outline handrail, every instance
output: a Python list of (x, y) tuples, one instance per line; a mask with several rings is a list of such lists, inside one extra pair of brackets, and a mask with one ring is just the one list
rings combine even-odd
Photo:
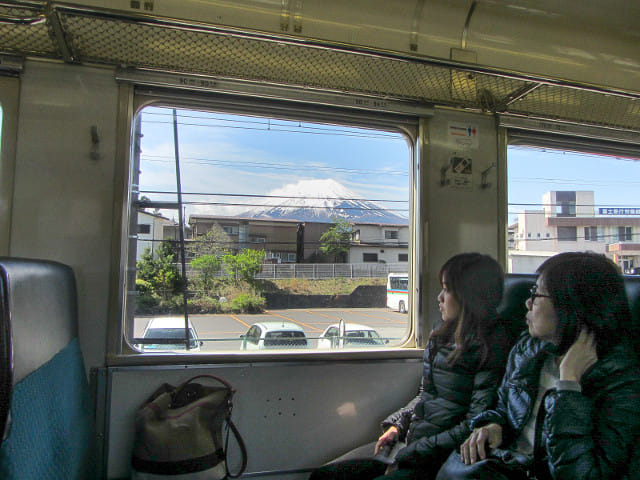
[(25, 17), (4, 15), (0, 15), (0, 23), (8, 24), (27, 25), (35, 25), (46, 22), (47, 18), (43, 13), (38, 15)]

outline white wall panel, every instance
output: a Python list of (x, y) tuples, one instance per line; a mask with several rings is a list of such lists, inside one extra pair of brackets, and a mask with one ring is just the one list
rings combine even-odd
[[(41, 62), (27, 62), (22, 76), (12, 219), (11, 255), (56, 260), (70, 265), (75, 271), (78, 287), (80, 341), (88, 367), (104, 365), (112, 213), (117, 90), (112, 71)], [(100, 141), (97, 161), (91, 158), (91, 128), (94, 124), (97, 128)]]
[[(499, 239), (504, 223), (499, 217), (499, 205), (497, 136), (494, 118), (487, 115), (462, 113), (439, 109), (428, 123), (428, 143), (425, 147), (422, 175), (422, 203), (425, 233), (426, 277), (422, 279), (427, 332), (434, 319), (439, 317), (436, 298), (440, 289), (437, 273), (444, 262), (453, 255), (465, 252), (478, 252), (491, 255), (498, 260)], [(453, 172), (454, 166), (448, 166), (452, 156), (471, 159), (471, 173), (459, 175)], [(463, 127), (475, 129), (475, 134), (463, 136), (461, 131)], [(482, 186), (482, 172), (487, 170), (486, 187)], [(445, 174), (446, 185), (441, 185), (443, 167), (447, 167)], [(456, 185), (467, 180), (468, 184)]]
[[(111, 403), (108, 422), (108, 479), (128, 477), (130, 468), (130, 456), (133, 443), (135, 410), (165, 381), (175, 385), (192, 376), (204, 373), (220, 376), (231, 383), (237, 390), (234, 400), (233, 420), (238, 427), (247, 445), (249, 460), (246, 473), (307, 468), (320, 465), (362, 444), (376, 440), (381, 433), (379, 423), (398, 408), (402, 407), (417, 393), (422, 369), (422, 359), (404, 360), (340, 362), (266, 363), (207, 366), (142, 367), (120, 368), (111, 369)], [(307, 478), (308, 474), (285, 476), (290, 480)], [(232, 470), (237, 448), (231, 447)], [(282, 476), (265, 477), (282, 480)]]

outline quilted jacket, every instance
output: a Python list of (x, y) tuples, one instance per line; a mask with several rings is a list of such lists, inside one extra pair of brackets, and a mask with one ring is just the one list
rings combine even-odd
[[(539, 478), (552, 478), (556, 480), (604, 480), (640, 478), (640, 473), (628, 464), (638, 465), (638, 441), (640, 437), (640, 367), (634, 353), (621, 343), (584, 374), (581, 380), (582, 392), (551, 389), (546, 392), (543, 400), (544, 410), (537, 418), (534, 451), (533, 468)], [(525, 333), (510, 353), (505, 376), (498, 392), (498, 403), (495, 409), (484, 412), (471, 421), (472, 429), (493, 422), (503, 425), (503, 443), (498, 451), (502, 455), (512, 445), (530, 416), (537, 393), (539, 374), (545, 360), (553, 351), (553, 345), (534, 338)], [(526, 458), (515, 454), (512, 458)]]
[(466, 439), (470, 433), (470, 420), (479, 413), (495, 404), (497, 387), (503, 375), (508, 351), (505, 336), (501, 330), (494, 335), (495, 340), (491, 358), (485, 366), (479, 369), (479, 354), (477, 348), (471, 348), (453, 367), (447, 364), (447, 357), (453, 349), (453, 345), (440, 347), (431, 363), (430, 359), (431, 345), (426, 347), (423, 359), (423, 373), (421, 385), (417, 396), (403, 408), (394, 413), (382, 422), (383, 431), (393, 425), (399, 429), (401, 439), (405, 437), (408, 445), (399, 452), (396, 459), (402, 468), (415, 466), (434, 458), (446, 456)]

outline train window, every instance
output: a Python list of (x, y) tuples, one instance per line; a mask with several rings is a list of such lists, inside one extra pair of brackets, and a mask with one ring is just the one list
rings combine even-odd
[[(398, 128), (365, 128), (362, 124), (300, 118), (287, 111), (287, 119), (271, 113), (220, 111), (147, 105), (136, 116), (134, 137), (140, 142), (133, 146), (128, 223), (130, 234), (125, 309), (127, 341), (141, 352), (151, 351), (144, 344), (163, 345), (163, 338), (142, 338), (148, 324), (160, 317), (179, 318), (193, 330), (198, 346), (193, 350), (186, 340), (182, 352), (303, 350), (358, 349), (400, 345), (408, 337), (410, 317), (387, 307), (387, 279), (390, 272), (409, 272), (410, 169), (412, 154), (411, 140)], [(322, 343), (320, 336), (330, 325), (344, 336), (356, 326), (381, 340), (374, 342), (341, 341)]]
[[(631, 273), (635, 267), (640, 267), (640, 172), (640, 162), (633, 151), (616, 154), (595, 145), (591, 149), (588, 144), (584, 150), (561, 149), (527, 145), (510, 145), (507, 152), (508, 172), (508, 271), (519, 273), (532, 273), (547, 258), (559, 252), (588, 250), (604, 254), (613, 260), (624, 273)], [(526, 232), (541, 231), (535, 238)]]

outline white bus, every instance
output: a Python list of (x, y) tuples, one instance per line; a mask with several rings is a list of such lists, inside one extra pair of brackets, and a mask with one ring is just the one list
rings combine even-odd
[(387, 307), (405, 314), (407, 312), (408, 298), (408, 273), (388, 273), (387, 290)]

